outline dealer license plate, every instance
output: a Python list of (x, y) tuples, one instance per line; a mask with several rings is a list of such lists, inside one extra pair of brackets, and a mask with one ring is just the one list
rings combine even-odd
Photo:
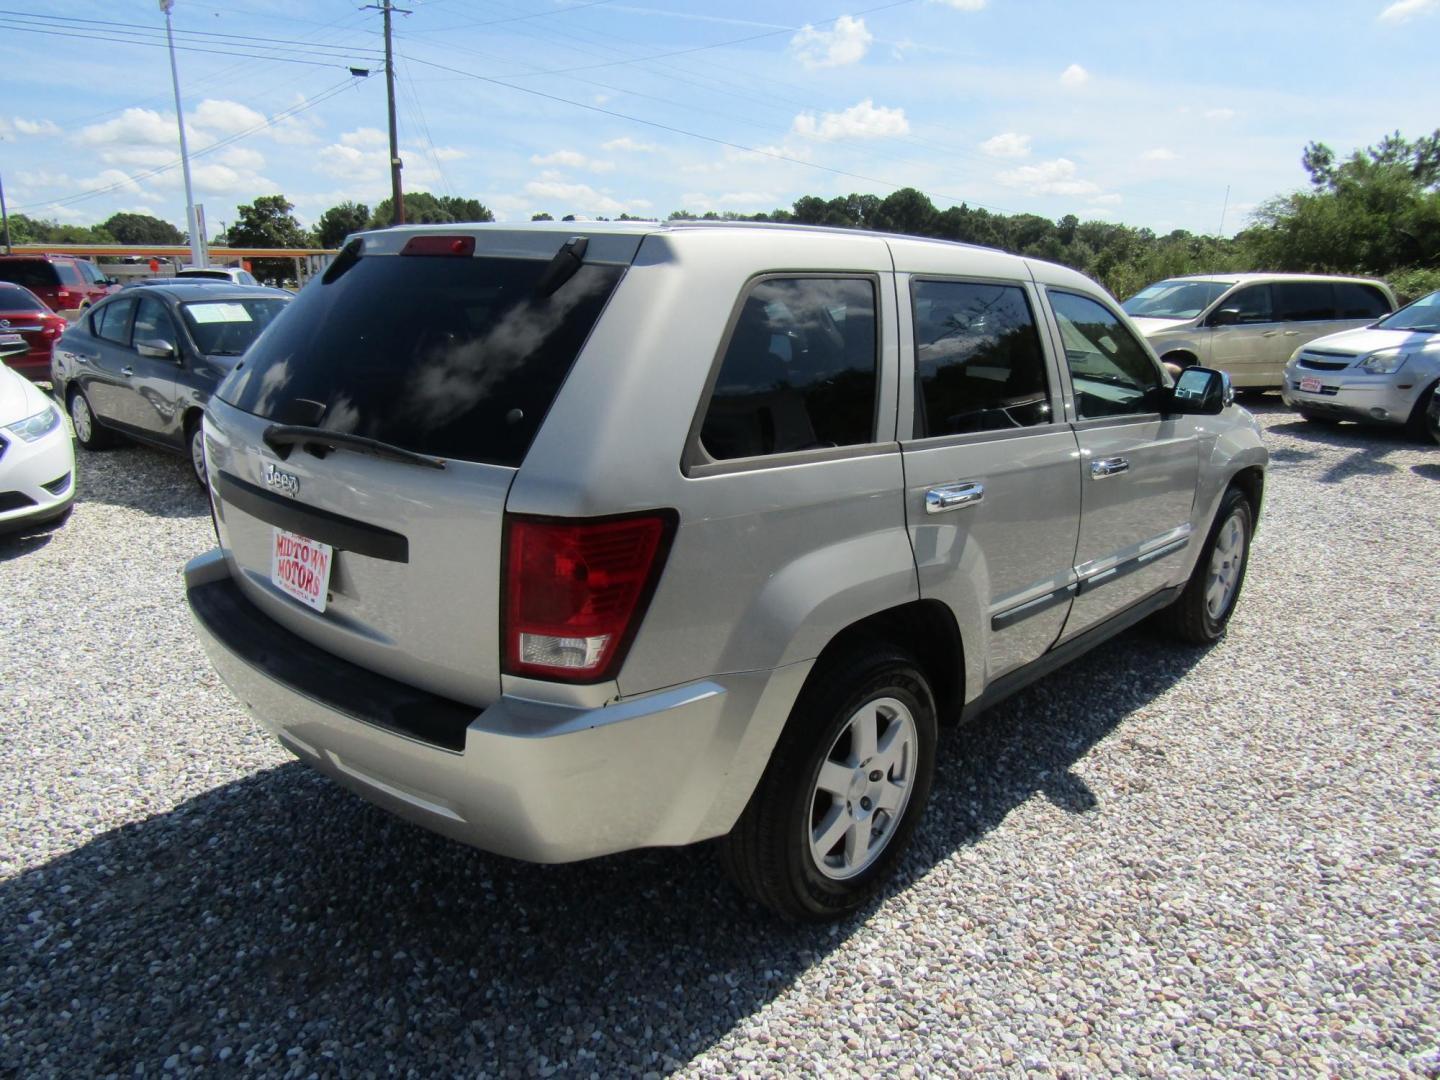
[(319, 612), (325, 612), (328, 593), (328, 585), (333, 559), (333, 550), (331, 546), (279, 528), (273, 528), (271, 581), (280, 590)]
[(1313, 378), (1302, 378), (1299, 383), (1299, 389), (1305, 392), (1318, 393), (1322, 391), (1322, 383), (1319, 379)]
[(4, 333), (0, 335), (0, 345), (12, 345), (27, 344), (22, 335), (15, 333)]

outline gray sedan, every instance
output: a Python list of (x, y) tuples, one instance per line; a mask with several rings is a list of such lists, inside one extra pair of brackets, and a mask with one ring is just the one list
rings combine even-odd
[(1282, 398), (1307, 419), (1322, 422), (1346, 419), (1407, 426), (1416, 437), (1425, 435), (1427, 409), (1440, 383), (1440, 291), (1433, 292), (1367, 327), (1344, 331), (1313, 340), (1296, 351), (1286, 366)]
[(283, 290), (209, 282), (151, 287), (111, 296), (71, 324), (54, 348), (51, 376), (56, 397), (67, 406), (80, 445), (89, 451), (108, 448), (119, 433), (156, 446), (188, 453), (197, 479), (203, 486), (205, 469), (200, 420), (211, 393), (263, 330), (281, 313), (292, 297)]

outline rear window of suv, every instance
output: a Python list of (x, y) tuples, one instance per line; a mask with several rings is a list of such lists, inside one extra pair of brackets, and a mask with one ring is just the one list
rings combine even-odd
[(53, 265), (43, 259), (15, 261), (0, 260), (0, 281), (6, 281), (32, 289), (37, 288), (52, 288), (59, 284), (59, 278)]
[(549, 264), (543, 260), (382, 255), (363, 257), (328, 282), (322, 277), (301, 292), (217, 392), (223, 401), (277, 423), (313, 426), (360, 435), (417, 452), (447, 458), (518, 467), (577, 356), (624, 271), (620, 266), (586, 264), (549, 296), (535, 289)]

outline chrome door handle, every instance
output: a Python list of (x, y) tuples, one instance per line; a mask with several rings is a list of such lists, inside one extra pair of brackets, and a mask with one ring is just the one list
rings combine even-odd
[(79, 354), (72, 354), (76, 362), (80, 364), (89, 364), (92, 359), (96, 359), (98, 358)]
[(925, 494), (925, 509), (927, 514), (936, 514), (958, 509), (978, 503), (983, 500), (984, 490), (983, 484), (976, 482), (963, 482), (935, 487), (927, 490)]
[(1275, 336), (1281, 332), (1277, 330), (1273, 330), (1271, 331), (1263, 332), (1260, 336), (1267, 338)]
[(1300, 332), (1292, 330), (1284, 331), (1284, 336), (1298, 336)]
[(1092, 479), (1101, 479), (1129, 471), (1130, 466), (1128, 459), (1121, 457), (1113, 457), (1111, 458), (1099, 459), (1091, 461), (1090, 470)]
[(122, 376), (129, 377), (133, 375), (133, 369), (127, 366), (121, 369), (120, 373)]

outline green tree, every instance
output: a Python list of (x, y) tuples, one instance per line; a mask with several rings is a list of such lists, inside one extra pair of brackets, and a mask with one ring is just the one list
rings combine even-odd
[[(465, 222), (489, 222), (494, 220), (492, 212), (477, 200), (450, 196), (437, 197), (427, 192), (406, 192), (403, 197), (407, 224), (423, 224)], [(393, 222), (393, 200), (388, 198), (377, 205), (370, 219), (369, 228), (388, 228)]]
[(329, 249), (338, 248), (351, 233), (362, 231), (368, 227), (371, 215), (367, 205), (350, 201), (345, 201), (326, 210), (319, 218), (313, 231), (316, 246)]
[(184, 234), (171, 223), (148, 214), (131, 212), (122, 212), (112, 215), (102, 227), (120, 244), (137, 246), (156, 245), (178, 245), (184, 242)]
[(226, 237), (228, 245), (242, 247), (304, 248), (309, 246), (309, 237), (292, 214), (293, 206), (283, 195), (276, 194), (259, 197), (252, 204), (237, 206), (237, 221), (228, 228)]
[(554, 221), (553, 217), (547, 212), (541, 212), (532, 215), (531, 221)]

